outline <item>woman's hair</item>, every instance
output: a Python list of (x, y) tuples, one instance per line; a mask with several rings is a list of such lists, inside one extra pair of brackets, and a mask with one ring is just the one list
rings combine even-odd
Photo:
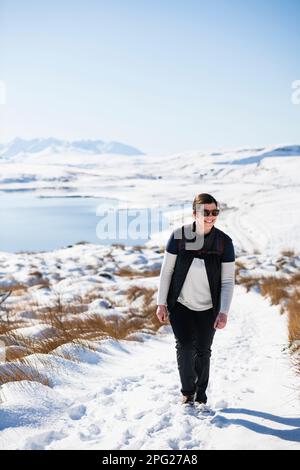
[(215, 198), (211, 195), (207, 193), (202, 193), (197, 195), (196, 195), (193, 202), (193, 211), (196, 211), (197, 205), (198, 204), (208, 204), (215, 203), (216, 207), (218, 207), (218, 203)]

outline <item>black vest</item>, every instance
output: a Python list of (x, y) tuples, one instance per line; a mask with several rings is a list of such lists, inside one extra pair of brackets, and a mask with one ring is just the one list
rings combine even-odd
[[(195, 250), (187, 248), (186, 242), (191, 243), (192, 241), (190, 234), (195, 232), (195, 221), (191, 224), (185, 225), (179, 228), (176, 232), (181, 234), (181, 238), (176, 239), (178, 252), (174, 269), (172, 276), (167, 298), (167, 307), (170, 312), (175, 304), (180, 293), (190, 266), (195, 256), (204, 259), (212, 300), (214, 314), (216, 317), (219, 312), (220, 308), (221, 276), (221, 259), (224, 249), (224, 245), (227, 239), (232, 240), (229, 236), (222, 231), (213, 226), (208, 236), (208, 240), (205, 240), (203, 249)], [(188, 239), (186, 236), (188, 233)]]

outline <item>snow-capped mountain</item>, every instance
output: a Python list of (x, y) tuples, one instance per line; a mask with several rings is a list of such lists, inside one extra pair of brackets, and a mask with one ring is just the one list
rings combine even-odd
[(79, 140), (69, 141), (52, 138), (53, 137), (47, 138), (23, 139), (18, 137), (5, 144), (0, 144), (0, 158), (5, 159), (6, 160), (19, 155), (29, 155), (36, 154), (41, 152), (46, 153), (60, 153), (73, 151), (78, 152), (82, 152), (90, 154), (109, 154), (132, 155), (143, 155), (145, 154), (138, 149), (115, 141), (107, 142), (100, 140)]

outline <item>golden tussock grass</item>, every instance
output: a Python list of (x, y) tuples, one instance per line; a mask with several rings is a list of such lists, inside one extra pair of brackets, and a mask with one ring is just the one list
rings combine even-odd
[(13, 331), (17, 328), (21, 326), (21, 323), (17, 322), (3, 321), (4, 320), (0, 321), (0, 335), (6, 335), (8, 332)]
[(300, 347), (300, 291), (298, 290), (291, 295), (287, 305), (288, 315), (288, 319), (289, 339), (291, 343), (295, 343), (298, 350)]
[(295, 251), (290, 249), (286, 249), (281, 251), (281, 255), (287, 257), (291, 257), (295, 256)]
[[(131, 286), (127, 291), (127, 298), (118, 301), (122, 309), (122, 314), (115, 313), (113, 308), (105, 310), (105, 315), (101, 316), (101, 310), (97, 313), (87, 312), (89, 304), (98, 298), (107, 299), (114, 308), (117, 302), (113, 302), (113, 290), (107, 297), (100, 284), (86, 294), (75, 296), (71, 302), (64, 302), (63, 297), (58, 294), (50, 306), (42, 306), (33, 298), (24, 298), (19, 302), (9, 303), (1, 313), (0, 329), (1, 339), (6, 344), (6, 363), (0, 367), (0, 384), (15, 381), (30, 380), (49, 385), (49, 380), (35, 367), (26, 362), (27, 357), (35, 354), (46, 355), (58, 355), (70, 360), (74, 360), (69, 353), (56, 349), (66, 344), (73, 344), (92, 349), (96, 346), (98, 341), (108, 338), (119, 340), (141, 340), (139, 333), (144, 332), (153, 334), (162, 326), (155, 314), (156, 309), (155, 298), (156, 289), (137, 286)], [(41, 335), (37, 338), (25, 336), (18, 332), (18, 328), (36, 325), (40, 322), (50, 326), (51, 330), (45, 336)], [(123, 270), (123, 274), (132, 277), (146, 277), (159, 275), (160, 270), (143, 273), (130, 270)], [(43, 285), (43, 278), (41, 272), (33, 270), (30, 274), (36, 277), (40, 284)], [(15, 292), (19, 292), (23, 289), (27, 294), (28, 286), (18, 284), (11, 289)], [(130, 306), (132, 302), (141, 296), (141, 304), (137, 307)], [(17, 316), (24, 311), (32, 314), (32, 318)]]
[[(155, 332), (162, 326), (158, 319), (155, 313), (157, 308), (156, 303), (154, 297), (156, 293), (156, 288), (148, 288), (140, 286), (134, 285), (129, 288), (127, 292), (127, 296), (129, 303), (135, 300), (139, 297), (142, 297), (142, 306), (138, 309), (138, 313), (139, 317), (143, 318), (145, 328), (149, 330)], [(134, 310), (130, 308), (130, 313)]]
[(285, 278), (279, 278), (272, 276), (267, 277), (262, 277), (260, 280), (260, 289), (262, 296), (269, 297), (272, 305), (277, 305), (283, 301), (281, 300), (287, 299), (289, 295), (286, 289), (289, 285), (289, 279)]
[[(260, 277), (256, 276), (240, 276), (240, 270), (246, 267), (241, 263), (237, 262), (236, 279), (237, 284), (244, 285), (248, 291), (255, 286), (259, 288), (262, 295), (269, 298), (272, 305), (280, 305), (280, 314), (287, 313), (288, 317), (288, 323), (289, 341), (294, 350), (300, 350), (300, 273), (296, 273), (287, 277), (265, 276)], [(286, 256), (291, 256), (295, 253), (292, 251), (285, 251), (281, 253)], [(283, 265), (278, 265), (281, 270)]]
[(0, 290), (2, 291), (0, 292), (5, 292), (12, 291), (12, 294), (15, 296), (20, 296), (26, 294), (29, 288), (29, 286), (21, 283), (16, 283), (16, 284), (8, 286), (1, 286)]
[(278, 277), (280, 278), (274, 276), (262, 277), (259, 282), (262, 295), (269, 296), (272, 304), (276, 305), (287, 299), (287, 300), (293, 298), (294, 292), (300, 289), (300, 274), (297, 273), (288, 277)]
[(159, 276), (160, 272), (160, 269), (159, 269), (148, 271), (141, 272), (130, 268), (124, 268), (126, 267), (122, 268), (121, 268), (117, 271), (114, 274), (121, 277), (138, 278), (154, 277)]
[(50, 381), (48, 377), (44, 374), (40, 373), (39, 370), (24, 359), (16, 363), (10, 363), (0, 364), (0, 385), (11, 382), (29, 381), (38, 382), (46, 386), (50, 386)]
[(296, 273), (288, 278), (279, 278), (271, 277), (268, 279), (263, 279), (261, 285), (261, 291), (264, 296), (268, 296), (272, 304), (277, 305), (277, 304), (281, 305), (281, 313), (287, 313), (288, 317), (288, 331), (290, 344), (294, 350), (300, 350), (300, 274)]
[(259, 280), (260, 278), (256, 276), (250, 275), (241, 275), (241, 271), (247, 271), (246, 267), (241, 261), (237, 260), (235, 264), (235, 280), (236, 284), (238, 284), (242, 285), (246, 288), (247, 292), (253, 287), (257, 285), (258, 285)]
[[(69, 343), (77, 344), (83, 341), (96, 341), (107, 338), (113, 338), (117, 340), (127, 339), (132, 340), (135, 333), (143, 331), (154, 333), (161, 325), (155, 314), (156, 306), (152, 301), (156, 290), (132, 285), (126, 294), (129, 302), (142, 295), (142, 306), (138, 308), (129, 307), (124, 316), (107, 311), (105, 317), (99, 314), (85, 313), (78, 315), (86, 311), (87, 306), (80, 303), (87, 298), (78, 296), (75, 303), (64, 304), (58, 295), (53, 306), (40, 308), (40, 312), (35, 311), (35, 317), (52, 327), (52, 334), (45, 336), (41, 335), (38, 339), (20, 335), (15, 328), (25, 325), (7, 323), (3, 323), (3, 339), (8, 346), (7, 351), (7, 361), (14, 361), (25, 357), (31, 354), (50, 354), (60, 346)], [(99, 293), (94, 292), (92, 298), (99, 298)]]
[(260, 278), (259, 277), (251, 276), (246, 276), (240, 277), (236, 276), (236, 283), (242, 285), (246, 288), (247, 292), (253, 287), (258, 285), (259, 283)]

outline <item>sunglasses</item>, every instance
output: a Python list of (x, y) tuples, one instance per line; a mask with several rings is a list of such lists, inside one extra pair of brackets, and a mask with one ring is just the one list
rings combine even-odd
[(215, 209), (210, 211), (211, 210), (204, 209), (203, 211), (204, 217), (206, 217), (210, 215), (214, 216), (218, 216), (218, 215), (220, 211), (219, 209)]

